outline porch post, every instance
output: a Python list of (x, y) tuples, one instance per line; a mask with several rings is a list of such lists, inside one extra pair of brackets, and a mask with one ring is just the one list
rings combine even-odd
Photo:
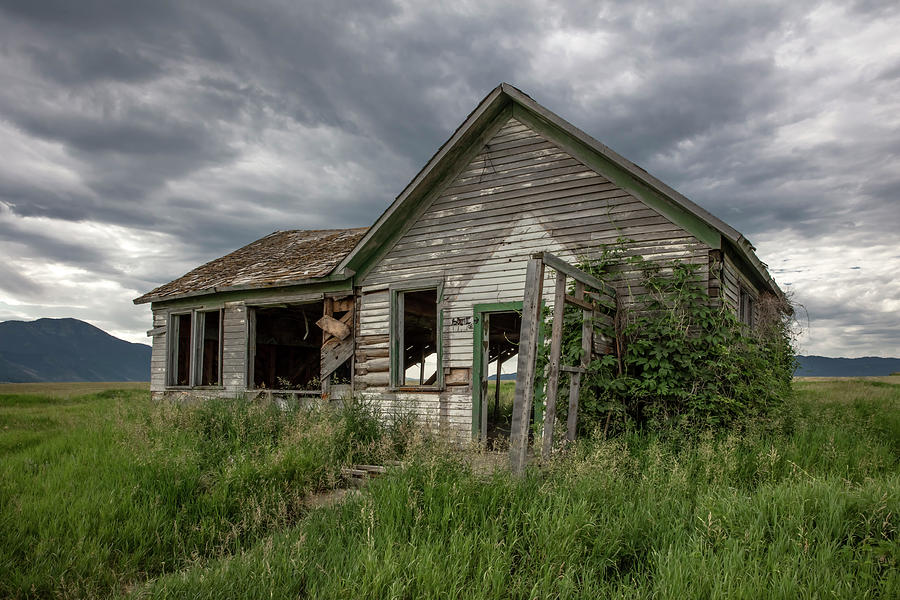
[(519, 343), (519, 352), (517, 364), (517, 384), (515, 390), (513, 411), (510, 436), (510, 467), (512, 472), (518, 474), (523, 473), (527, 460), (529, 421), (532, 407), (534, 392), (536, 348), (541, 318), (541, 301), (543, 290), (544, 265), (541, 255), (537, 254), (529, 259), (527, 267), (523, 304), (523, 311)]

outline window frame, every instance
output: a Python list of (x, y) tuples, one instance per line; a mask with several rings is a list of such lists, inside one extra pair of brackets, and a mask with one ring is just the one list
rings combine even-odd
[[(194, 345), (195, 329), (194, 310), (171, 311), (168, 316), (167, 339), (167, 357), (166, 388), (186, 389), (192, 387), (195, 359), (193, 349)], [(190, 326), (191, 330), (188, 339), (189, 348), (188, 353), (188, 371), (187, 384), (177, 384), (177, 371), (181, 329), (180, 324), (180, 317), (190, 315)]]
[[(193, 352), (192, 383), (191, 387), (207, 389), (222, 388), (223, 384), (224, 310), (220, 308), (194, 309), (192, 319), (195, 337), (192, 341)], [(217, 383), (202, 385), (202, 372), (206, 315), (217, 312), (219, 316), (218, 335), (218, 372)]]
[[(174, 310), (168, 314), (167, 339), (167, 356), (166, 387), (174, 389), (219, 389), (224, 387), (223, 380), (224, 338), (224, 310), (220, 308), (190, 308), (192, 309)], [(219, 314), (218, 340), (218, 376), (216, 384), (206, 385), (201, 385), (203, 350), (203, 338), (206, 314), (215, 312)], [(190, 327), (188, 361), (188, 384), (177, 384), (177, 369), (180, 332), (179, 319), (186, 315), (190, 316)]]
[[(390, 355), (389, 391), (434, 392), (444, 391), (443, 340), (443, 279), (428, 279), (405, 282), (389, 286), (390, 302), (389, 357)], [(403, 295), (409, 292), (426, 291), (435, 289), (436, 295), (436, 380), (434, 385), (406, 385), (404, 378), (406, 372), (401, 368), (403, 340)]]

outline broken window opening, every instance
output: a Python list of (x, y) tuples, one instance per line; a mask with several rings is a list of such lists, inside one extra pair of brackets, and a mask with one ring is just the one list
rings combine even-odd
[(274, 389), (321, 390), (320, 369), (322, 334), (316, 323), (323, 313), (323, 302), (254, 309), (255, 326), (254, 347), (252, 366), (252, 380), (255, 388)]
[(330, 376), (330, 383), (333, 385), (350, 385), (352, 372), (351, 365), (351, 360), (347, 358)]
[(179, 386), (190, 386), (191, 362), (191, 349), (192, 317), (191, 313), (173, 315), (172, 320), (173, 333), (170, 338), (174, 345), (171, 354), (171, 367), (170, 385)]
[(432, 387), (439, 384), (439, 350), (438, 289), (430, 289), (398, 292), (398, 298), (400, 339), (397, 347), (401, 352), (401, 368), (395, 379), (396, 384), (405, 387)]
[(202, 330), (202, 337), (200, 343), (200, 361), (201, 369), (199, 386), (216, 386), (221, 385), (221, 342), (222, 338), (221, 331), (222, 323), (221, 310), (198, 313)]
[(516, 372), (521, 321), (521, 314), (514, 311), (487, 314), (484, 322), (487, 326), (488, 356), (486, 363), (486, 372), (482, 374), (483, 380), (483, 408), (486, 412), (486, 428), (485, 435), (488, 448), (499, 449), (508, 444), (511, 426), (513, 402), (516, 383)]

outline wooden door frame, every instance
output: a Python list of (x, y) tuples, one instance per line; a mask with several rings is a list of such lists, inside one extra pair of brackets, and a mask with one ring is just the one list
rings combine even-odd
[[(482, 363), (483, 319), (483, 315), (487, 313), (496, 313), (517, 312), (521, 314), (523, 307), (523, 301), (513, 301), (509, 302), (489, 303), (474, 304), (473, 309), (473, 353), (472, 376), (472, 439), (481, 439), (481, 413), (483, 401), (481, 397)], [(537, 415), (537, 405), (535, 409)]]

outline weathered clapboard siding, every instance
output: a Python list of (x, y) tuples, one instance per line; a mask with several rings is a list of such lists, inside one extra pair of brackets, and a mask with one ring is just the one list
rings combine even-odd
[[(440, 278), (443, 282), (443, 368), (472, 368), (473, 351), (472, 330), (451, 325), (452, 317), (472, 317), (474, 304), (522, 300), (528, 256), (535, 252), (549, 251), (571, 262), (600, 255), (602, 245), (629, 238), (628, 252), (658, 261), (678, 259), (701, 264), (701, 276), (708, 276), (709, 247), (652, 208), (585, 165), (553, 143), (516, 120), (511, 118), (419, 217), (361, 281), (360, 336), (356, 357), (356, 380), (359, 389), (379, 400), (386, 412), (401, 406), (424, 422), (438, 422), (449, 433), (468, 438), (471, 430), (471, 385), (447, 387), (444, 392), (389, 392), (389, 361), (386, 354), (369, 354), (374, 350), (386, 351), (389, 346), (387, 338), (377, 347), (363, 342), (366, 336), (386, 338), (390, 328), (390, 300), (387, 286), (406, 281)], [(622, 272), (614, 282), (621, 295), (640, 292), (637, 274)], [(547, 269), (544, 299), (551, 306), (554, 271)]]
[(223, 351), (222, 381), (226, 391), (231, 392), (241, 392), (247, 387), (247, 361), (248, 345), (247, 308), (244, 302), (227, 302), (224, 306), (222, 347)]
[(166, 385), (167, 349), (167, 311), (153, 311), (153, 327), (156, 332), (152, 337), (152, 343), (150, 373), (150, 388), (151, 392), (160, 392), (164, 390)]
[(734, 264), (726, 258), (723, 262), (722, 269), (722, 296), (723, 300), (733, 311), (737, 311), (739, 299), (739, 287), (737, 270)]
[(755, 327), (757, 325), (760, 291), (744, 274), (729, 254), (725, 252), (722, 267), (723, 276), (722, 286), (724, 290), (724, 296), (728, 305), (734, 312), (736, 317), (740, 318), (740, 291), (742, 287), (753, 299), (753, 313), (751, 316), (751, 326)]

